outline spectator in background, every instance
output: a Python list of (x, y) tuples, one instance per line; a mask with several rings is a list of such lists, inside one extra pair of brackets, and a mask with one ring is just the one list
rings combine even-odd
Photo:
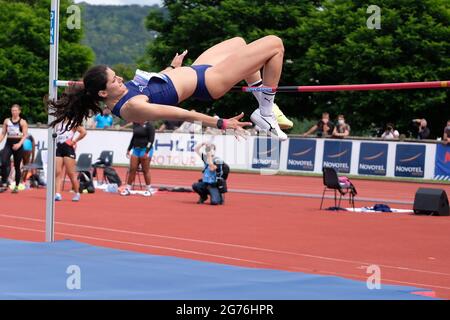
[(183, 121), (173, 121), (165, 120), (161, 126), (159, 127), (157, 131), (159, 132), (164, 131), (173, 131), (175, 130), (182, 125)]
[(89, 116), (91, 117), (86, 118), (83, 122), (82, 126), (87, 129), (94, 129), (96, 126), (96, 122), (94, 118), (95, 117)]
[(303, 136), (306, 136), (311, 134), (317, 131), (316, 136), (321, 137), (331, 136), (334, 128), (333, 125), (329, 119), (329, 113), (325, 112), (322, 115), (322, 119), (315, 125), (309, 129), (306, 133), (303, 134)]
[(414, 119), (413, 122), (417, 130), (416, 138), (419, 140), (428, 139), (430, 135), (430, 131), (428, 127), (427, 128), (427, 123), (426, 119)]
[(340, 114), (341, 115), (338, 115), (337, 125), (334, 128), (332, 135), (335, 138), (344, 138), (350, 135), (350, 127), (345, 121), (344, 115)]
[(65, 172), (68, 175), (72, 185), (72, 190), (74, 194), (71, 201), (77, 202), (80, 201), (80, 193), (79, 182), (77, 178), (76, 161), (76, 155), (75, 150), (78, 142), (86, 136), (87, 132), (83, 126), (77, 126), (68, 131), (65, 129), (68, 124), (67, 120), (59, 123), (56, 128), (57, 137), (56, 138), (56, 160), (55, 167), (56, 171), (55, 180), (55, 201), (62, 201), (62, 197), (61, 193)]
[[(34, 162), (35, 156), (35, 150), (36, 146), (35, 145), (35, 141), (32, 135), (28, 135), (23, 145), (23, 156), (22, 161), (24, 166)], [(28, 170), (24, 170), (22, 174), (22, 180), (25, 184), (29, 177), (28, 173), (30, 174), (31, 177), (32, 172), (28, 172)]]
[(11, 106), (11, 117), (4, 120), (3, 126), (0, 135), (0, 144), (6, 136), (6, 142), (2, 154), (1, 164), (2, 176), (2, 187), (7, 187), (10, 165), (10, 159), (13, 155), (15, 172), (15, 186), (12, 193), (17, 193), (19, 190), (19, 186), (21, 178), (21, 164), (23, 156), (23, 145), (28, 135), (28, 124), (21, 116), (21, 108), (17, 103)]
[(105, 107), (102, 112), (102, 114), (99, 114), (94, 118), (95, 122), (95, 128), (99, 129), (103, 129), (111, 127), (113, 124), (113, 118), (111, 114), (111, 112), (109, 108)]
[(133, 123), (133, 133), (127, 152), (127, 156), (130, 160), (130, 163), (128, 177), (125, 188), (121, 191), (121, 195), (126, 196), (130, 195), (135, 179), (138, 168), (141, 167), (146, 185), (146, 189), (144, 192), (144, 196), (151, 196), (153, 192), (151, 185), (150, 165), (154, 150), (153, 145), (155, 138), (155, 130), (151, 122), (147, 121), (142, 124)]
[(444, 144), (450, 144), (450, 120), (447, 121), (447, 126), (444, 128), (443, 139)]
[(382, 139), (389, 140), (398, 139), (400, 134), (399, 133), (396, 129), (395, 131), (394, 125), (392, 123), (388, 123), (386, 126), (385, 130), (381, 136)]
[[(195, 146), (195, 151), (201, 158), (204, 163), (203, 175), (202, 179), (192, 185), (193, 190), (197, 193), (200, 197), (197, 203), (202, 205), (208, 198), (208, 194), (210, 197), (210, 204), (213, 205), (223, 204), (223, 199), (221, 195), (217, 186), (217, 166), (214, 162), (214, 158), (216, 147), (214, 144), (204, 142), (199, 144)], [(206, 152), (202, 153), (200, 151), (204, 145), (205, 147), (205, 151)]]

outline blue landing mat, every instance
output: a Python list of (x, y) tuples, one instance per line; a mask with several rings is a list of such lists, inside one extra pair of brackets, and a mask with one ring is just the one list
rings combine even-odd
[[(68, 240), (51, 243), (38, 243), (0, 239), (0, 299), (94, 299), (205, 300), (253, 300), (356, 299), (432, 299), (414, 294), (410, 292), (427, 290), (412, 287), (385, 285), (379, 290), (369, 290), (364, 281), (355, 281), (336, 277), (263, 269), (245, 268), (172, 257), (150, 255), (93, 246)], [(79, 266), (79, 273), (67, 273), (68, 266)], [(68, 285), (80, 284), (81, 289), (68, 289)]]

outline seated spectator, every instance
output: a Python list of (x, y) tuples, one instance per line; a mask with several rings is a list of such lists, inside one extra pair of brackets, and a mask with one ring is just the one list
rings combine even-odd
[(350, 127), (345, 121), (344, 115), (340, 114), (339, 116), (338, 114), (338, 119), (337, 124), (334, 129), (332, 135), (335, 138), (343, 138), (349, 136), (350, 132)]
[(447, 126), (444, 128), (443, 139), (444, 144), (450, 144), (450, 120), (447, 121)]
[(329, 117), (329, 113), (325, 112), (322, 115), (322, 119), (305, 133), (302, 135), (305, 136), (309, 135), (317, 131), (316, 136), (321, 137), (331, 136), (334, 128), (332, 123), (330, 122)]
[[(195, 151), (201, 158), (204, 163), (203, 175), (202, 179), (192, 185), (193, 190), (197, 193), (200, 197), (197, 203), (202, 205), (208, 198), (208, 194), (210, 197), (210, 204), (213, 205), (223, 204), (223, 199), (222, 195), (219, 191), (217, 183), (217, 166), (214, 162), (215, 146), (214, 144), (209, 144), (204, 142), (199, 144), (195, 147)], [(205, 153), (200, 153), (200, 149), (205, 145)]]
[(246, 130), (248, 134), (248, 136), (257, 136), (259, 132), (258, 131), (255, 127), (250, 128), (246, 129)]
[(113, 117), (112, 117), (110, 109), (105, 107), (102, 112), (102, 114), (99, 114), (94, 118), (95, 122), (95, 128), (99, 129), (103, 129), (111, 127), (113, 124)]
[(416, 137), (418, 140), (427, 139), (428, 139), (430, 135), (430, 131), (428, 127), (427, 128), (427, 123), (426, 119), (414, 119), (413, 122), (414, 126), (415, 125), (417, 132)]
[(183, 121), (173, 121), (165, 120), (161, 125), (156, 131), (160, 132), (165, 131), (173, 131), (175, 130), (182, 125)]
[(92, 114), (91, 112), (89, 116), (90, 117), (85, 118), (82, 123), (82, 126), (86, 129), (94, 129), (96, 125), (95, 118)]
[(396, 130), (395, 129), (393, 124), (392, 123), (388, 123), (386, 126), (385, 130), (381, 136), (382, 139), (389, 140), (398, 139), (400, 135), (398, 131)]

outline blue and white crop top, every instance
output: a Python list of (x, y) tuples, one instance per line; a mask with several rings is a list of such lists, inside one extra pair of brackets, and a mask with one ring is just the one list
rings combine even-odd
[(113, 108), (112, 113), (120, 118), (120, 110), (127, 101), (137, 95), (146, 95), (151, 103), (176, 106), (178, 103), (178, 95), (172, 82), (168, 76), (160, 73), (150, 73), (138, 69), (133, 80), (126, 82), (125, 85), (127, 87), (128, 91), (118, 102)]

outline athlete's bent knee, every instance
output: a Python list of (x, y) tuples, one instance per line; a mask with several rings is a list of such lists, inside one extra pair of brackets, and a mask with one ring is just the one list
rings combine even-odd
[(273, 35), (270, 35), (266, 37), (267, 41), (270, 41), (273, 47), (281, 51), (279, 52), (284, 53), (284, 45), (282, 39), (277, 36)]
[(231, 39), (234, 42), (243, 46), (247, 44), (244, 38), (240, 37), (235, 37)]

